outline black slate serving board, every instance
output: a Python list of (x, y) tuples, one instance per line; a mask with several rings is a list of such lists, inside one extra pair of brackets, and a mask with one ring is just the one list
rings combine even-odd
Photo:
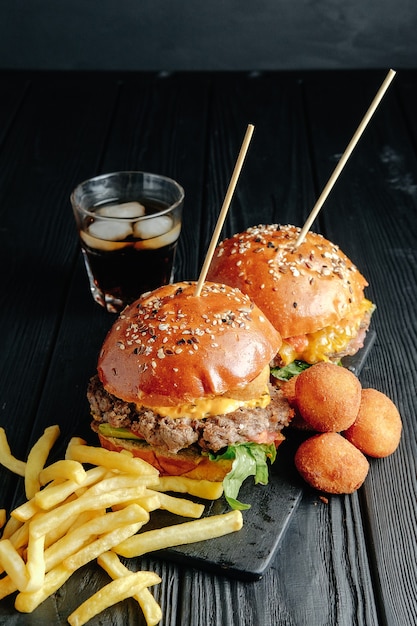
[[(212, 540), (177, 547), (153, 553), (151, 558), (164, 560), (245, 581), (259, 581), (271, 563), (302, 497), (303, 483), (294, 467), (293, 459), (295, 450), (304, 434), (289, 430), (286, 441), (280, 446), (276, 461), (270, 469), (270, 480), (267, 486), (255, 485), (248, 479), (241, 489), (238, 499), (251, 504), (251, 509), (243, 511), (244, 525), (239, 532)], [(88, 564), (73, 575), (60, 591), (52, 595), (31, 614), (17, 613), (13, 608), (13, 596), (6, 597), (0, 604), (0, 624), (12, 624), (16, 626), (59, 623), (67, 623), (66, 616), (84, 600), (107, 582), (106, 576), (98, 566)], [(359, 376), (376, 336), (375, 332), (370, 331), (360, 354), (344, 359), (342, 364)], [(146, 525), (146, 530), (165, 525), (179, 523), (181, 518), (159, 510), (152, 513), (151, 521)], [(206, 503), (205, 516), (219, 514), (231, 510), (222, 497), (217, 501)], [(133, 561), (130, 569), (136, 570)]]
[[(299, 440), (299, 433), (288, 432), (286, 441), (280, 446), (276, 461), (270, 469), (270, 479), (268, 485), (254, 485), (250, 478), (246, 480), (239, 493), (239, 500), (251, 504), (251, 509), (243, 511), (244, 523), (243, 527), (239, 532), (211, 540), (160, 551), (153, 555), (185, 565), (243, 580), (259, 580), (270, 564), (302, 497), (303, 483), (296, 471), (293, 463), (294, 453)], [(343, 365), (358, 376), (365, 362), (376, 337), (374, 330), (368, 332), (364, 347), (357, 355), (343, 358)], [(156, 528), (163, 525), (179, 523), (178, 517), (162, 511), (158, 511), (153, 514), (151, 525)], [(228, 512), (230, 508), (224, 498), (208, 504), (204, 515), (212, 515)]]

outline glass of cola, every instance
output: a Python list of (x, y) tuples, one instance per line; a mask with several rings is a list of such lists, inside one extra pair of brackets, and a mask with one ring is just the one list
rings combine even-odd
[(180, 233), (185, 190), (175, 181), (162, 175), (137, 171), (123, 171), (106, 174), (89, 179), (79, 184), (70, 195), (93, 299), (110, 312), (117, 313), (144, 293), (173, 280), (175, 252)]

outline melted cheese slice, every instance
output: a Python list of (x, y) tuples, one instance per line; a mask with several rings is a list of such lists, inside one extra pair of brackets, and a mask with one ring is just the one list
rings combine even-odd
[(366, 312), (373, 313), (374, 305), (369, 300), (364, 299), (354, 317), (349, 320), (341, 320), (341, 322), (332, 326), (328, 326), (313, 333), (304, 335), (305, 345), (302, 351), (298, 351), (288, 342), (284, 339), (281, 347), (278, 353), (280, 355), (283, 365), (287, 365), (297, 359), (303, 360), (309, 363), (315, 363), (322, 360), (329, 361), (329, 356), (343, 351), (350, 342), (358, 333), (363, 317)]
[(248, 408), (265, 407), (270, 403), (270, 395), (267, 389), (260, 397), (249, 400), (239, 400), (222, 396), (198, 399), (191, 404), (184, 404), (172, 407), (156, 406), (151, 408), (153, 411), (164, 417), (176, 418), (187, 417), (195, 419), (202, 419), (211, 415), (220, 415), (230, 413), (242, 407)]

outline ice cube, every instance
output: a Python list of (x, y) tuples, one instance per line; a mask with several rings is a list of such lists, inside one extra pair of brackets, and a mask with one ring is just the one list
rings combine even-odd
[(137, 201), (123, 203), (104, 206), (96, 210), (97, 214), (105, 217), (118, 218), (131, 218), (129, 219), (140, 217), (145, 214), (145, 207)]
[(172, 228), (172, 217), (165, 215), (156, 217), (139, 221), (134, 224), (134, 236), (141, 239), (148, 239), (161, 236)]
[(178, 239), (180, 232), (181, 228), (181, 224), (178, 224), (168, 232), (161, 235), (157, 237), (150, 238), (135, 242), (134, 247), (137, 249), (157, 249), (170, 244), (174, 242)]
[(133, 245), (133, 242), (126, 242), (108, 241), (101, 239), (95, 238), (85, 231), (81, 231), (80, 236), (86, 245), (90, 248), (103, 251), (113, 251), (128, 247)]
[(109, 241), (120, 241), (125, 239), (132, 234), (132, 224), (129, 222), (114, 220), (97, 220), (92, 222), (88, 229), (88, 233), (93, 237)]

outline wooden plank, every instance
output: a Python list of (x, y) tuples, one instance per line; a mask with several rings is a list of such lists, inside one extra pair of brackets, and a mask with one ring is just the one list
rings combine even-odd
[[(7, 422), (10, 443), (16, 455), (25, 459), (28, 445), (40, 432), (32, 427), (67, 293), (68, 284), (79, 249), (69, 199), (74, 184), (97, 166), (117, 92), (117, 85), (100, 82), (95, 84), (88, 80), (61, 80), (53, 75), (33, 81), (16, 119), (5, 139), (0, 152), (0, 208), (1, 230), (0, 261), (3, 272), (0, 299), (0, 318), (3, 337), (0, 355), (1, 405), (0, 410), (1, 424)], [(8, 505), (15, 478), (0, 470), (8, 496), (4, 504)], [(96, 106), (99, 99), (104, 103), (101, 109)], [(7, 91), (7, 75), (2, 84)]]
[[(272, 567), (260, 581), (253, 583), (244, 583), (194, 572), (185, 575), (183, 601), (181, 607), (182, 625), (204, 624), (208, 609), (214, 613), (213, 622), (228, 626), (243, 626), (249, 623), (271, 626), (278, 624), (357, 624), (378, 625), (378, 621), (372, 601), (367, 590), (370, 581), (357, 566), (356, 560), (364, 558), (359, 542), (359, 552), (339, 550), (347, 538), (338, 538), (344, 533), (354, 529), (354, 525), (345, 530), (343, 515), (353, 516), (361, 524), (357, 497), (345, 499), (342, 508), (334, 500), (325, 506), (316, 495), (310, 495), (305, 497), (295, 515)], [(210, 600), (213, 596), (217, 601), (212, 605)], [(348, 537), (354, 544), (356, 538)]]
[(310, 164), (306, 142), (303, 105), (297, 76), (291, 75), (278, 78), (273, 74), (227, 74), (217, 74), (214, 81), (210, 125), (210, 138), (206, 211), (208, 220), (204, 237), (207, 245), (225, 194), (247, 124), (252, 123), (255, 127), (253, 136), (224, 227), (223, 236), (228, 236), (260, 223), (283, 223), (301, 224), (306, 211), (313, 201)]
[(202, 228), (202, 210), (205, 170), (205, 143), (207, 131), (207, 116), (210, 81), (209, 77), (192, 74), (183, 75), (161, 73), (148, 75), (134, 74), (123, 79), (118, 107), (101, 167), (102, 172), (129, 169), (135, 169), (158, 173), (175, 179), (185, 188), (185, 197), (182, 232), (180, 237), (176, 262), (176, 280), (193, 279), (198, 275), (200, 251), (200, 232)]
[[(417, 619), (413, 600), (417, 587), (416, 569), (408, 564), (417, 560), (415, 539), (404, 529), (415, 526), (414, 512), (410, 504), (415, 498), (416, 481), (413, 470), (416, 429), (414, 414), (415, 392), (412, 380), (415, 375), (414, 354), (408, 348), (416, 342), (415, 305), (417, 296), (415, 243), (417, 234), (415, 173), (417, 165), (414, 145), (409, 139), (407, 126), (396, 96), (398, 88), (395, 84), (392, 91), (386, 96), (348, 165), (344, 175), (322, 213), (320, 224), (326, 234), (340, 245), (360, 267), (370, 282), (369, 292), (378, 306), (373, 320), (377, 341), (361, 377), (364, 387), (376, 387), (392, 398), (399, 408), (404, 422), (403, 440), (398, 450), (391, 458), (371, 461), (371, 470), (362, 491), (364, 524), (370, 533), (368, 540), (375, 591), (380, 600), (379, 609), (387, 624), (411, 623)], [(319, 183), (324, 185), (332, 158), (342, 151), (340, 127), (344, 125), (349, 135), (366, 109), (383, 77), (381, 73), (329, 77), (325, 80), (313, 80), (306, 86), (308, 106), (312, 120), (312, 139)], [(409, 521), (403, 530), (398, 525), (398, 509), (402, 510), (399, 518)], [(401, 86), (401, 75), (396, 79)]]
[(18, 114), (21, 105), (30, 87), (30, 81), (23, 75), (16, 76), (13, 72), (7, 76), (7, 80), (2, 82), (0, 104), (0, 146), (4, 142), (5, 138)]

